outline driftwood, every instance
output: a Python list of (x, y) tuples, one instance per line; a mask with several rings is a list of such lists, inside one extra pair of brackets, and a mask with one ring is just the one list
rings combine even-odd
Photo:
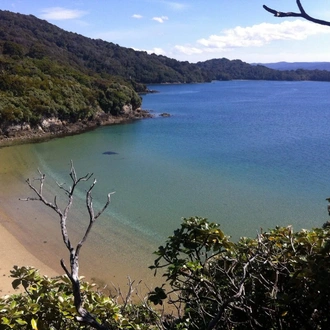
[(106, 209), (110, 203), (110, 199), (112, 192), (108, 194), (106, 203), (100, 211), (95, 214), (93, 204), (92, 191), (96, 183), (95, 179), (86, 193), (86, 205), (89, 216), (89, 224), (84, 235), (75, 248), (69, 238), (67, 227), (68, 214), (73, 202), (75, 189), (80, 182), (87, 181), (91, 178), (93, 174), (87, 174), (82, 177), (77, 177), (75, 169), (72, 162), (71, 163), (70, 177), (72, 181), (72, 186), (66, 189), (63, 184), (56, 183), (64, 191), (68, 198), (66, 206), (62, 209), (58, 206), (56, 196), (54, 197), (54, 201), (50, 202), (44, 197), (43, 188), (46, 176), (38, 170), (39, 174), (39, 178), (33, 179), (39, 181), (39, 186), (35, 187), (29, 178), (26, 181), (29, 186), (35, 193), (38, 197), (30, 197), (23, 200), (30, 201), (40, 201), (45, 205), (54, 210), (60, 216), (60, 224), (63, 241), (70, 254), (70, 271), (66, 266), (62, 258), (60, 262), (62, 267), (69, 278), (72, 284), (74, 299), (74, 303), (79, 316), (76, 317), (77, 321), (89, 325), (98, 330), (106, 330), (110, 328), (101, 325), (83, 306), (82, 298), (81, 294), (79, 276), (79, 255), (82, 245), (86, 240), (91, 229), (94, 223), (97, 219)]
[(299, 12), (284, 12), (273, 9), (270, 8), (263, 4), (263, 8), (267, 11), (271, 13), (276, 17), (300, 17), (305, 19), (314, 23), (323, 25), (330, 26), (330, 22), (314, 18), (307, 14), (302, 5), (300, 0), (296, 0), (296, 3), (299, 9)]

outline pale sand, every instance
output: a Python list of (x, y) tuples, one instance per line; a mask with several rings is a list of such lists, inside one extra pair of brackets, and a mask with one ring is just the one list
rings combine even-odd
[(40, 273), (44, 275), (53, 276), (59, 275), (58, 272), (51, 268), (46, 265), (39, 260), (24, 247), (10, 232), (5, 229), (4, 224), (11, 222), (9, 218), (4, 214), (0, 213), (0, 262), (0, 277), (1, 275), (0, 284), (0, 296), (10, 294), (15, 292), (11, 284), (13, 279), (10, 275), (10, 270), (12, 270), (14, 265), (22, 266), (26, 265), (32, 266), (39, 269)]
[(29, 233), (25, 228), (19, 225), (27, 220), (27, 215), (31, 209), (31, 205), (20, 205), (25, 202), (19, 202), (19, 197), (25, 197), (28, 192), (25, 188), (24, 179), (30, 175), (26, 172), (27, 166), (24, 155), (19, 148), (0, 148), (0, 296), (15, 292), (11, 284), (13, 278), (9, 277), (10, 273), (14, 265), (21, 266), (32, 266), (40, 270), (41, 275), (55, 276), (63, 272), (58, 265), (58, 260), (52, 268), (52, 263), (45, 264), (45, 259), (38, 258), (37, 250), (43, 250), (43, 246), (33, 246), (31, 242), (35, 241), (34, 232), (38, 235), (38, 231), (33, 230), (33, 233)]

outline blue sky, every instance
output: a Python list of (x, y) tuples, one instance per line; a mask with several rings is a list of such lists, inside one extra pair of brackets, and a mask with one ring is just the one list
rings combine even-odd
[[(97, 0), (89, 1), (79, 0), (75, 1), (51, 0), (1, 0), (0, 9), (25, 14), (31, 14), (47, 21), (65, 30), (78, 33), (87, 37), (104, 40), (135, 49), (163, 55), (183, 61), (195, 62), (215, 58), (239, 59), (250, 63), (255, 62), (262, 63), (284, 61), (290, 62), (313, 61), (330, 61), (330, 27), (321, 26), (297, 18), (277, 18), (262, 9), (263, 4), (281, 11), (298, 11), (295, 0), (190, 0)], [(330, 3), (325, 0), (302, 0), (305, 9), (310, 15), (330, 21)]]

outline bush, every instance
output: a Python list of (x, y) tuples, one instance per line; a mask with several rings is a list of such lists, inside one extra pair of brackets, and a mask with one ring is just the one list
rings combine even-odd
[[(25, 290), (24, 293), (10, 295), (0, 298), (0, 316), (1, 322), (0, 329), (18, 329), (22, 330), (29, 329), (45, 330), (54, 329), (62, 330), (85, 329), (90, 329), (90, 327), (84, 326), (75, 319), (76, 310), (72, 293), (72, 285), (67, 275), (54, 278), (49, 278), (46, 276), (41, 276), (36, 269), (29, 267), (19, 267), (15, 266), (11, 273), (14, 280), (12, 284), (14, 289), (22, 285)], [(132, 329), (141, 330), (156, 329), (155, 325), (158, 319), (157, 314), (144, 305), (134, 305), (131, 301), (121, 305), (113, 298), (111, 298), (97, 290), (95, 284), (90, 284), (86, 282), (81, 282), (81, 291), (83, 296), (84, 304), (89, 310), (105, 326), (111, 329)], [(148, 320), (147, 325), (144, 320)]]
[[(156, 251), (157, 257), (152, 268), (156, 272), (164, 269), (165, 283), (149, 293), (149, 300), (156, 305), (166, 302), (174, 305), (177, 313), (170, 315), (159, 315), (145, 302), (136, 305), (130, 301), (120, 304), (116, 300), (95, 289), (94, 285), (82, 282), (81, 290), (85, 307), (108, 329), (165, 329), (169, 330), (194, 329), (329, 329), (330, 289), (330, 236), (329, 227), (294, 232), (291, 226), (279, 227), (259, 234), (253, 239), (244, 237), (235, 243), (219, 229), (219, 225), (209, 222), (205, 218), (193, 217), (183, 220), (181, 227)], [(15, 267), (12, 273), (14, 287), (23, 286), (26, 292), (0, 298), (0, 307), (1, 329), (77, 329), (80, 325), (75, 319), (76, 312), (73, 300), (71, 282), (65, 275), (51, 279), (40, 275), (35, 269), (27, 267)]]
[(169, 294), (171, 304), (183, 304), (184, 309), (180, 319), (189, 323), (188, 329), (325, 329), (330, 328), (329, 314), (330, 302), (330, 265), (329, 246), (330, 230), (318, 228), (294, 233), (291, 227), (278, 227), (268, 232), (262, 232), (254, 239), (242, 238), (236, 243), (230, 242), (229, 237), (224, 235), (217, 225), (202, 218), (195, 217), (184, 220), (182, 225), (167, 241), (165, 246), (161, 246), (156, 253), (158, 257), (151, 268), (156, 270), (165, 267), (165, 278), (171, 289), (167, 295), (163, 286), (150, 294), (150, 299), (157, 304)]

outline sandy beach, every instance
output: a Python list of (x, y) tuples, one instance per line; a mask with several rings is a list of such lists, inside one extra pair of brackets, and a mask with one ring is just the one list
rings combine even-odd
[[(37, 236), (39, 231), (31, 229), (32, 233), (20, 225), (21, 221), (29, 225), (27, 221), (27, 214), (33, 210), (33, 205), (22, 205), (19, 201), (19, 196), (23, 196), (29, 192), (25, 188), (24, 178), (27, 168), (25, 158), (26, 155), (22, 154), (20, 147), (16, 150), (11, 148), (4, 148), (0, 149), (0, 277), (0, 296), (15, 292), (11, 284), (13, 278), (10, 277), (10, 270), (12, 270), (14, 265), (21, 266), (30, 266), (39, 269), (40, 273), (51, 277), (63, 273), (57, 261), (54, 263), (54, 267), (50, 266), (55, 259), (50, 258), (51, 263), (45, 264), (46, 259), (43, 252), (43, 246), (34, 246), (33, 242), (38, 243), (35, 236), (33, 234), (33, 230)], [(36, 256), (39, 249), (41, 258)]]
[(38, 259), (25, 248), (5, 227), (6, 223), (8, 225), (13, 222), (4, 214), (0, 212), (0, 261), (1, 259), (0, 268), (0, 296), (10, 294), (15, 292), (11, 285), (13, 278), (10, 277), (10, 270), (12, 270), (14, 265), (22, 266), (24, 265), (28, 266), (32, 266), (39, 269), (40, 273), (51, 277), (59, 274), (59, 272), (53, 269), (46, 265)]

